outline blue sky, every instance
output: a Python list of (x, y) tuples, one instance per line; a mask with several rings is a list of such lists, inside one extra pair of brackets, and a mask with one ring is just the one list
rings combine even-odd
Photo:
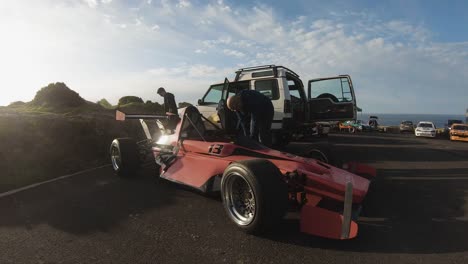
[(17, 100), (30, 101), (37, 90), (51, 82), (63, 81), (87, 100), (96, 101), (105, 97), (114, 104), (123, 95), (137, 95), (146, 100), (161, 101), (154, 90), (162, 85), (175, 94), (177, 100), (194, 102), (203, 95), (209, 85), (234, 76), (234, 71), (240, 67), (264, 64), (278, 64), (286, 66), (298, 72), (304, 82), (313, 78), (347, 73), (353, 77), (359, 106), (366, 112), (463, 114), (468, 105), (468, 2), (464, 1), (274, 1), (270, 0), (244, 1), (135, 0), (131, 1), (107, 0), (40, 0), (34, 1), (19, 0), (0, 2), (0, 80), (3, 86), (0, 106)]

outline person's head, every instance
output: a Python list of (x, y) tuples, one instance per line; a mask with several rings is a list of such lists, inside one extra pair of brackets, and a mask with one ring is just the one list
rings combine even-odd
[(241, 96), (239, 95), (234, 95), (236, 96), (232, 96), (227, 99), (227, 106), (230, 110), (235, 111), (242, 111), (242, 103)]
[(164, 97), (164, 96), (166, 93), (165, 89), (163, 87), (159, 87), (161, 88), (158, 88), (157, 92), (160, 96)]

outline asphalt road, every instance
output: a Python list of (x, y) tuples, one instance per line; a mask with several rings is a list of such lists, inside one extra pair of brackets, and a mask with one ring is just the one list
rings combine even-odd
[[(360, 221), (360, 233), (356, 239), (348, 241), (328, 240), (299, 233), (297, 221), (285, 220), (280, 229), (261, 237), (247, 235), (239, 231), (228, 221), (219, 198), (206, 196), (163, 180), (156, 180), (151, 166), (146, 168), (139, 177), (132, 179), (121, 179), (114, 176), (109, 167), (44, 185), (6, 197), (0, 198), (0, 263), (259, 263), (468, 263), (468, 143), (434, 139), (416, 139), (410, 135), (332, 135), (329, 140), (335, 143), (335, 154), (346, 160), (356, 160), (372, 164), (378, 168), (378, 178), (373, 184)], [(301, 152), (309, 146), (305, 143), (295, 143), (290, 146), (290, 151)]]

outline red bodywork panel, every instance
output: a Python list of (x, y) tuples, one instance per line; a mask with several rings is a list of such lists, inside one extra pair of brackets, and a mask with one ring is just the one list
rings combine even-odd
[(312, 234), (319, 236), (330, 238), (339, 239), (351, 239), (356, 237), (358, 231), (358, 227), (357, 222), (351, 221), (349, 236), (345, 238), (342, 237), (342, 232), (343, 216), (334, 212), (318, 207), (305, 204), (301, 210), (301, 219), (300, 226), (301, 232)]
[[(330, 200), (341, 204), (345, 202), (346, 183), (351, 182), (353, 187), (352, 192), (352, 204), (360, 204), (366, 195), (369, 187), (370, 180), (345, 170), (321, 162), (314, 159), (306, 158), (267, 148), (253, 149), (237, 145), (231, 142), (213, 141), (198, 139), (192, 139), (178, 140), (185, 117), (177, 126), (174, 134), (162, 136), (153, 150), (156, 159), (161, 152), (161, 146), (170, 145), (178, 149), (175, 161), (168, 167), (162, 169), (160, 177), (203, 190), (211, 178), (222, 175), (225, 169), (230, 163), (242, 160), (257, 158), (267, 159), (276, 165), (283, 174), (294, 172), (305, 176), (305, 182), (303, 187), (306, 199), (306, 203), (301, 207), (300, 219), (302, 232), (335, 239), (343, 239), (342, 233), (343, 215), (339, 212), (319, 207), (321, 200)], [(362, 173), (371, 177), (375, 176), (375, 169), (358, 163), (348, 163), (348, 168), (357, 173)], [(351, 221), (349, 232), (345, 238), (352, 238), (356, 236), (358, 228), (355, 222)], [(184, 111), (180, 114), (184, 115)]]

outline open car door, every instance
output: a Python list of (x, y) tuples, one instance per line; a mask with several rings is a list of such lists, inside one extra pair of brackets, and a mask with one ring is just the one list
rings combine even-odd
[(338, 75), (340, 76), (308, 80), (308, 117), (309, 121), (336, 121), (355, 120), (357, 116), (356, 100), (350, 75)]
[(249, 81), (245, 81), (235, 82), (230, 83), (226, 77), (224, 84), (222, 92), (222, 96), (217, 108), (217, 112), (220, 120), (221, 125), (227, 134), (237, 134), (240, 128), (239, 118), (237, 113), (228, 109), (227, 104), (227, 99), (230, 97), (235, 95), (241, 91), (245, 89), (249, 89)]

